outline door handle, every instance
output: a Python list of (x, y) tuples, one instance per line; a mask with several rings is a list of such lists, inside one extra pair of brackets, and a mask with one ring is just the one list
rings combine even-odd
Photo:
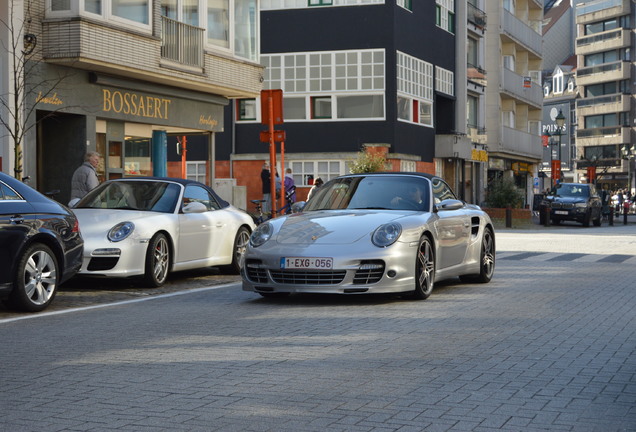
[(20, 215), (15, 215), (10, 218), (10, 222), (13, 224), (20, 224), (24, 223), (25, 218)]

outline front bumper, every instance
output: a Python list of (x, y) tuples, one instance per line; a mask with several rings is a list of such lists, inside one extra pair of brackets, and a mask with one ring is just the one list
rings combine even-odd
[(146, 253), (148, 244), (148, 240), (132, 239), (126, 239), (123, 241), (115, 243), (106, 240), (100, 241), (85, 241), (83, 261), (78, 275), (93, 276), (124, 277), (143, 275), (145, 271)]
[[(246, 253), (245, 264), (242, 270), (243, 290), (264, 293), (316, 293), (329, 294), (394, 293), (413, 291), (415, 287), (414, 273), (417, 243), (398, 243), (386, 248), (373, 248), (364, 252), (351, 251), (345, 256), (334, 256), (334, 251), (345, 249), (332, 246), (334, 245), (312, 246), (310, 251), (293, 247), (280, 248), (276, 247), (268, 248), (264, 245), (256, 249), (251, 249)], [(280, 264), (282, 256), (291, 257), (333, 257), (333, 268), (328, 270), (311, 270), (283, 269)]]

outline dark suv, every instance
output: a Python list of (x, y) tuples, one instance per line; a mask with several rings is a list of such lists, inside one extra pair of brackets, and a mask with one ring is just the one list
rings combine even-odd
[(601, 199), (594, 184), (568, 183), (562, 183), (555, 186), (545, 198), (542, 204), (543, 212), (546, 206), (550, 208), (550, 218), (553, 224), (558, 224), (563, 220), (575, 221), (581, 223), (586, 227), (590, 225), (591, 220), (595, 226), (601, 226), (602, 211), (602, 206)]

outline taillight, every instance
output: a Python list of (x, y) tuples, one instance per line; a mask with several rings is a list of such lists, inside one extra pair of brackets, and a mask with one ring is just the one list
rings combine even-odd
[(76, 219), (75, 218), (74, 224), (72, 230), (73, 233), (78, 233), (80, 231), (79, 226), (78, 220)]

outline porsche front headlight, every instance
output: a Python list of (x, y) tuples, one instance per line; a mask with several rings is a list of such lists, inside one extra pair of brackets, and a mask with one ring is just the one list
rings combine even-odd
[(393, 222), (381, 226), (376, 229), (372, 235), (372, 240), (373, 244), (379, 247), (387, 247), (396, 242), (400, 236), (402, 232), (402, 228), (400, 224)]
[(125, 239), (133, 232), (135, 227), (132, 222), (122, 222), (112, 227), (107, 236), (109, 240), (113, 242), (117, 242), (121, 241)]
[(269, 223), (263, 223), (255, 229), (250, 237), (250, 244), (254, 247), (258, 247), (260, 246), (269, 240), (273, 232), (273, 226)]

